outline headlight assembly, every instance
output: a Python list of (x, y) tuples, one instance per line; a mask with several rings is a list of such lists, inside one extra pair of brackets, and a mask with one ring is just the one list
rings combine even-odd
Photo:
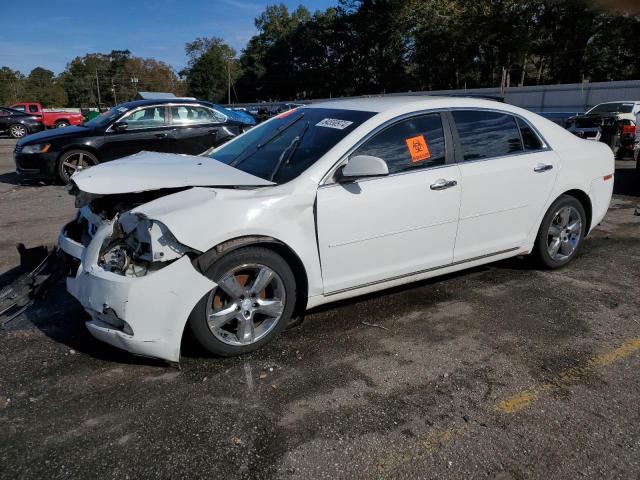
[(124, 213), (114, 227), (114, 233), (102, 248), (99, 259), (99, 265), (106, 270), (123, 275), (135, 277), (143, 276), (151, 271), (156, 270), (181, 257), (192, 250), (178, 242), (165, 225), (161, 223), (136, 214)]
[(32, 145), (27, 145), (23, 147), (21, 153), (25, 154), (46, 153), (50, 149), (51, 145), (49, 144), (34, 144)]

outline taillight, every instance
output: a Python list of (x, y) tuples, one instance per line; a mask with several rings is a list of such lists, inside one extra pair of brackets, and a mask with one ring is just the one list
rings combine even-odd
[(635, 137), (637, 128), (635, 125), (625, 125), (623, 126), (622, 127), (622, 133), (623, 135), (628, 134)]

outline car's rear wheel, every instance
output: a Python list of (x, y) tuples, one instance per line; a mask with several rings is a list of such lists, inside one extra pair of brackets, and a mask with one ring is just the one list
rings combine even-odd
[(561, 268), (570, 262), (576, 255), (582, 243), (583, 238), (587, 230), (585, 209), (582, 204), (574, 197), (567, 195), (561, 195), (551, 206), (545, 215), (536, 240), (535, 252), (542, 265), (552, 269)]
[(69, 122), (65, 120), (61, 120), (56, 122), (55, 125), (56, 128), (63, 128), (69, 126)]
[(95, 155), (85, 150), (71, 150), (61, 155), (58, 161), (57, 171), (59, 179), (65, 184), (68, 184), (70, 178), (75, 172), (98, 164), (99, 162)]
[(253, 351), (272, 341), (288, 324), (294, 310), (296, 298), (296, 284), (294, 274), (285, 260), (272, 250), (260, 247), (247, 247), (229, 253), (217, 261), (205, 271), (206, 276), (216, 282), (217, 286), (202, 298), (192, 313), (189, 323), (192, 332), (197, 341), (211, 353), (221, 356), (233, 356)]
[(9, 126), (9, 133), (11, 137), (19, 139), (27, 135), (28, 134), (28, 130), (27, 129), (24, 125), (20, 124), (14, 124)]

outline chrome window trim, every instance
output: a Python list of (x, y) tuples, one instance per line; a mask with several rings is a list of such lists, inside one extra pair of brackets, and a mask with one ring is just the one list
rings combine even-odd
[[(364, 178), (356, 181), (365, 181), (394, 176), (420, 172), (455, 165), (461, 165), (487, 161), (504, 158), (553, 151), (549, 144), (539, 130), (527, 119), (517, 113), (499, 109), (483, 107), (453, 107), (449, 108), (435, 108), (406, 113), (386, 121), (379, 125), (364, 136), (341, 157), (327, 172), (322, 178), (318, 187), (330, 186), (338, 183), (332, 180), (337, 169), (341, 167), (351, 154), (377, 133), (393, 124), (411, 117), (432, 113), (441, 113), (459, 111), (484, 111), (510, 115), (520, 120), (531, 128), (541, 141), (543, 147), (535, 150), (525, 150), (504, 155), (484, 158), (480, 159), (456, 162), (410, 171), (394, 173), (384, 177)], [(454, 121), (449, 127), (457, 133), (457, 127)], [(445, 131), (445, 140), (447, 136), (445, 123), (443, 117), (443, 128)], [(516, 122), (519, 132), (520, 129)]]
[[(194, 123), (184, 124), (173, 124), (173, 116), (171, 112), (170, 114), (170, 121), (169, 125), (174, 127), (195, 126), (213, 124), (223, 124), (228, 121), (228, 117), (222, 113), (206, 105), (201, 104), (183, 103), (173, 103), (169, 104), (165, 104), (169, 107), (182, 106), (188, 106), (207, 109), (211, 112), (213, 117), (215, 118), (215, 122)], [(218, 116), (222, 117), (225, 120), (219, 120)]]
[[(122, 115), (112, 122), (109, 126), (105, 131), (105, 133), (114, 133), (114, 130), (112, 128), (114, 124), (119, 122), (138, 111), (143, 109), (150, 108), (166, 107), (166, 104), (151, 104), (137, 107), (131, 110), (126, 111)], [(133, 130), (138, 131), (155, 128), (160, 128), (157, 126), (153, 127), (149, 127), (139, 128), (130, 129)], [(168, 127), (170, 126), (167, 122), (160, 127)], [(166, 108), (165, 108), (165, 122), (167, 113)], [(127, 128), (127, 132), (131, 130)]]
[[(142, 105), (129, 110), (113, 121), (105, 131), (105, 133), (114, 133), (112, 126), (126, 117), (144, 108), (150, 108), (165, 107), (165, 115), (170, 114), (170, 110), (167, 110), (167, 107), (180, 106), (190, 106), (206, 108), (223, 117), (226, 119), (221, 123), (225, 123), (229, 120), (227, 116), (206, 105), (199, 103), (177, 102), (169, 102), (171, 103), (152, 104)], [(147, 127), (133, 130), (144, 130), (147, 128), (152, 128), (173, 127), (172, 123), (167, 123), (159, 127)], [(201, 124), (190, 124), (193, 125), (203, 125)]]

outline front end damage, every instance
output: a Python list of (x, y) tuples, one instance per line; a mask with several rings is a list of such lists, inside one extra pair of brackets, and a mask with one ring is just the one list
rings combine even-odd
[(141, 214), (130, 212), (134, 207), (158, 197), (173, 193), (161, 190), (123, 195), (91, 195), (72, 188), (79, 211), (77, 218), (65, 226), (60, 233), (58, 243), (71, 265), (66, 281), (67, 289), (83, 306), (92, 318), (86, 325), (94, 337), (135, 354), (160, 358), (174, 362), (179, 361), (181, 340), (185, 325), (194, 306), (215, 284), (195, 269), (191, 261), (200, 253), (178, 242), (166, 226)]

